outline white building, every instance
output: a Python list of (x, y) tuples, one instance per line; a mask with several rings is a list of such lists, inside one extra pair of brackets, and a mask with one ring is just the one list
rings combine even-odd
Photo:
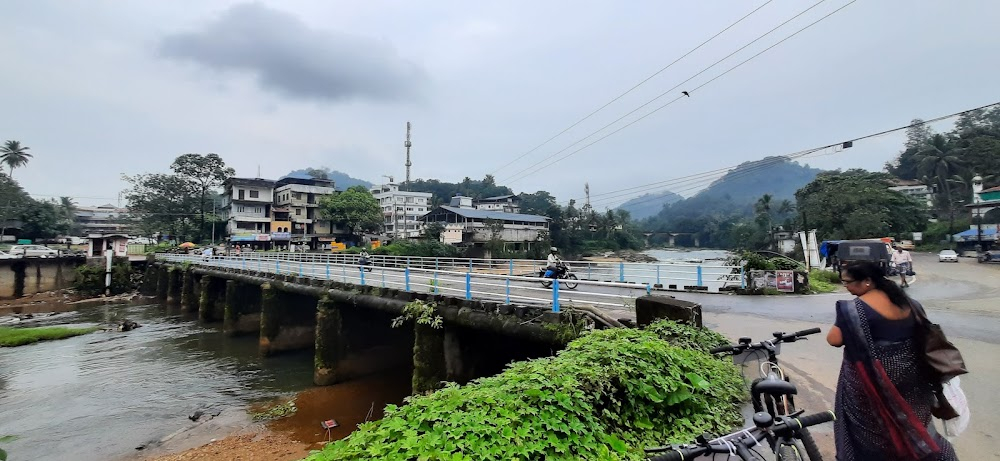
[(516, 195), (504, 195), (500, 196), (490, 197), (480, 199), (475, 201), (474, 206), (476, 209), (490, 211), (497, 211), (516, 214), (520, 212), (520, 198)]
[(116, 207), (110, 204), (106, 204), (97, 207), (79, 206), (74, 207), (74, 220), (79, 229), (79, 235), (100, 234), (109, 234), (113, 233), (127, 234), (133, 226), (127, 209)]
[(385, 232), (391, 237), (398, 238), (415, 238), (420, 236), (423, 228), (420, 218), (429, 212), (432, 199), (432, 193), (403, 191), (399, 190), (399, 185), (390, 180), (388, 184), (374, 186), (370, 189), (374, 197), (379, 203), (383, 211)]
[(234, 244), (250, 244), (255, 241), (254, 246), (266, 246), (270, 239), (270, 210), (272, 205), (275, 181), (258, 178), (231, 178), (223, 183), (223, 195), (219, 213), (220, 217), (226, 221), (225, 232), (229, 237), (229, 241)]
[(925, 204), (928, 209), (934, 209), (933, 198), (934, 192), (931, 187), (916, 180), (895, 180), (889, 189), (893, 190), (914, 198)]
[(499, 211), (477, 209), (472, 206), (472, 200), (467, 197), (457, 196), (452, 198), (450, 206), (440, 206), (421, 219), (426, 223), (435, 222), (442, 224), (444, 228), (440, 240), (445, 243), (476, 247), (481, 247), (495, 237), (508, 244), (515, 250), (527, 249), (541, 238), (541, 233), (548, 230), (550, 218), (544, 216), (510, 213)]

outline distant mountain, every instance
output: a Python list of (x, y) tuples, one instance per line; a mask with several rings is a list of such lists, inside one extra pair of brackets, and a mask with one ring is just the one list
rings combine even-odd
[(659, 212), (654, 220), (661, 222), (677, 221), (683, 219), (695, 219), (709, 216), (738, 215), (752, 215), (755, 202), (765, 194), (771, 194), (776, 204), (785, 198), (794, 202), (794, 193), (814, 179), (822, 170), (804, 166), (783, 157), (768, 157), (761, 160), (744, 163), (732, 170), (692, 197), (672, 203)]
[(683, 199), (683, 197), (671, 191), (664, 191), (657, 193), (648, 193), (636, 198), (634, 198), (618, 206), (617, 209), (628, 211), (632, 219), (636, 220), (640, 220), (657, 215), (663, 209), (664, 205), (673, 203)]
[(337, 190), (344, 190), (357, 185), (361, 185), (367, 188), (371, 187), (374, 183), (360, 179), (352, 177), (348, 174), (336, 170), (332, 170), (325, 168), (308, 168), (290, 171), (287, 176), (311, 176), (317, 174), (325, 174), (328, 179), (333, 180)]

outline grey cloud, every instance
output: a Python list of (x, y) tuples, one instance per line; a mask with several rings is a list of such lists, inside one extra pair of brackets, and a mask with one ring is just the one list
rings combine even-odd
[(240, 4), (228, 9), (217, 19), (199, 30), (169, 35), (160, 42), (159, 50), (162, 56), (173, 59), (191, 61), (211, 69), (248, 72), (256, 76), (261, 87), (289, 97), (309, 100), (320, 99), (338, 101), (360, 98), (393, 101), (410, 99), (417, 95), (426, 75), (419, 66), (400, 57), (390, 44), (366, 38), (313, 29), (292, 15), (257, 4)]

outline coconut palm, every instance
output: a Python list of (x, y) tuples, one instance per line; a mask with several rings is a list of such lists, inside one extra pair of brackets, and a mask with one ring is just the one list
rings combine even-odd
[(13, 169), (26, 165), (33, 155), (27, 152), (30, 148), (26, 146), (22, 146), (19, 141), (11, 140), (7, 140), (0, 148), (0, 163), (7, 165), (10, 169), (10, 175), (12, 178)]
[(927, 144), (917, 153), (918, 159), (918, 173), (934, 180), (940, 188), (939, 190), (944, 193), (947, 209), (949, 213), (949, 236), (954, 233), (954, 207), (955, 203), (952, 197), (951, 186), (948, 180), (965, 169), (965, 165), (960, 156), (966, 149), (957, 147), (941, 134), (936, 134), (928, 140)]

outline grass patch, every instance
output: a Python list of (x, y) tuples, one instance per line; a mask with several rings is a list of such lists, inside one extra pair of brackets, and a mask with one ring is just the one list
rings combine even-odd
[(41, 341), (63, 339), (71, 337), (90, 333), (100, 329), (97, 327), (86, 327), (82, 328), (62, 327), (46, 327), (24, 328), (0, 327), (0, 347), (9, 347), (25, 345)]
[(268, 421), (292, 415), (297, 412), (297, 408), (293, 400), (287, 402), (275, 405), (268, 408), (263, 408), (259, 411), (255, 411), (251, 412), (251, 419), (256, 422)]
[(809, 287), (811, 293), (829, 293), (837, 291), (837, 290), (841, 283), (839, 272), (814, 269), (810, 271), (809, 278)]

